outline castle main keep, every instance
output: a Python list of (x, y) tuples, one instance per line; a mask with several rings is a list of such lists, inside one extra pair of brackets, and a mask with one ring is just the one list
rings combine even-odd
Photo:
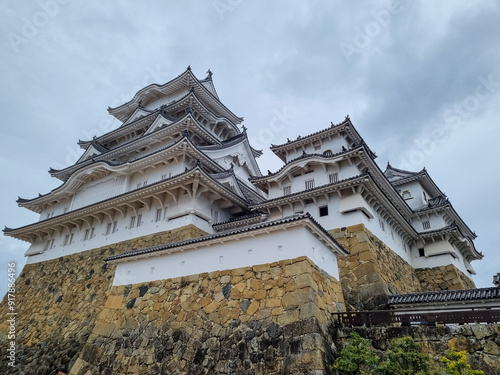
[[(95, 138), (78, 142), (84, 152), (78, 161), (65, 169), (49, 171), (62, 185), (50, 192), (31, 199), (18, 198), (18, 206), (40, 213), (40, 221), (17, 228), (4, 228), (4, 234), (29, 243), (27, 263), (17, 281), (17, 294), (24, 296), (17, 315), (17, 343), (19, 367), (12, 369), (2, 362), (0, 372), (18, 374), (48, 374), (61, 363), (71, 367), (71, 375), (108, 374), (323, 374), (330, 351), (327, 335), (332, 313), (356, 309), (381, 309), (391, 294), (474, 288), (472, 262), (483, 257), (474, 247), (475, 233), (467, 226), (425, 169), (414, 173), (387, 165), (384, 171), (375, 162), (376, 157), (348, 118), (270, 148), (284, 164), (279, 170), (262, 174), (256, 160), (263, 152), (250, 145), (242, 118), (231, 112), (219, 99), (210, 70), (205, 79), (197, 79), (189, 67), (181, 75), (162, 85), (152, 84), (140, 90), (132, 100), (108, 112), (123, 124), (114, 130)], [(0, 308), (3, 314), (7, 308), (4, 300)], [(0, 322), (0, 329), (6, 329), (6, 322)]]

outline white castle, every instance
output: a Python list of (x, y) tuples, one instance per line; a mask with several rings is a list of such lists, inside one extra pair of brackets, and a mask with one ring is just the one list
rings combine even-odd
[(349, 250), (339, 244), (332, 235), (334, 229), (362, 224), (396, 254), (415, 269), (452, 265), (469, 278), (475, 273), (471, 262), (483, 257), (474, 247), (475, 233), (467, 226), (426, 171), (410, 172), (388, 166), (383, 172), (375, 162), (376, 156), (365, 143), (347, 116), (343, 122), (270, 148), (284, 162), (280, 170), (262, 175), (256, 160), (262, 154), (249, 144), (243, 120), (221, 103), (214, 86), (211, 71), (205, 79), (197, 79), (189, 67), (181, 75), (162, 85), (152, 84), (140, 90), (131, 101), (108, 111), (123, 124), (106, 134), (78, 143), (85, 151), (75, 164), (61, 170), (50, 169), (50, 174), (63, 182), (57, 189), (32, 199), (18, 199), (18, 205), (40, 214), (40, 221), (17, 228), (4, 228), (6, 235), (28, 242), (27, 263), (32, 264), (192, 224), (207, 234), (185, 241), (135, 250), (109, 258), (118, 265), (114, 285), (129, 284), (265, 263), (305, 256), (333, 277), (339, 279), (337, 257), (347, 255)]

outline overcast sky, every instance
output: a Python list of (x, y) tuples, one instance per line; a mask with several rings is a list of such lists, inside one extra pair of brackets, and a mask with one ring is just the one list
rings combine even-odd
[[(498, 244), (500, 201), (497, 190), (500, 185), (499, 161), (500, 77), (500, 3), (492, 1), (415, 1), (402, 3), (381, 1), (254, 1), (242, 0), (129, 2), (120, 6), (101, 2), (42, 0), (26, 2), (1, 2), (0, 46), (1, 174), (1, 226), (18, 227), (38, 220), (38, 215), (16, 205), (16, 197), (30, 198), (46, 193), (61, 184), (47, 173), (49, 167), (61, 168), (73, 163), (82, 153), (75, 142), (100, 135), (120, 125), (105, 110), (130, 100), (139, 88), (151, 83), (164, 83), (180, 74), (190, 65), (196, 77), (203, 78), (210, 67), (220, 99), (238, 116), (243, 116), (253, 146), (265, 152), (258, 161), (262, 171), (276, 171), (282, 164), (269, 150), (269, 146), (312, 133), (344, 120), (347, 114), (370, 148), (377, 153), (379, 166), (384, 169), (388, 160), (393, 166), (416, 171), (426, 167), (432, 178), (448, 196), (461, 217), (479, 236), (475, 242), (485, 259), (473, 262), (478, 275), (474, 278), (478, 287), (492, 286), (492, 276), (500, 270)], [(5, 274), (7, 262), (16, 261), (18, 270), (22, 268), (28, 243), (1, 236), (1, 273)], [(6, 291), (6, 277), (0, 283), (0, 295)]]

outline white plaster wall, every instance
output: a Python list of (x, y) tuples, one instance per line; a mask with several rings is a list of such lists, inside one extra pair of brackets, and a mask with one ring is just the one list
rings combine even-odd
[[(295, 151), (289, 151), (286, 156), (287, 162), (296, 158), (302, 155), (303, 151), (309, 154), (323, 154), (327, 150), (331, 150), (333, 154), (337, 153), (342, 151), (342, 146), (348, 148), (348, 145), (345, 139), (337, 135), (330, 139), (325, 138), (314, 144), (309, 144)], [(316, 149), (316, 146), (319, 146), (319, 149)]]
[[(427, 231), (439, 229), (444, 227), (447, 225), (442, 216), (437, 213), (432, 213), (432, 214), (420, 216), (419, 218), (413, 218), (412, 221), (412, 225), (418, 233), (419, 232), (425, 232)], [(424, 230), (422, 221), (429, 221), (430, 227), (430, 229), (425, 229)]]
[(158, 100), (152, 102), (145, 106), (145, 108), (149, 110), (153, 110), (159, 108), (161, 105), (166, 104), (170, 104), (172, 101), (180, 99), (188, 93), (188, 88), (180, 90), (178, 92), (165, 96)]
[[(85, 227), (80, 230), (73, 230), (73, 243), (64, 246), (65, 237), (67, 233), (54, 237), (54, 247), (45, 251), (41, 254), (28, 256), (27, 263), (30, 264), (57, 258), (63, 256), (80, 252), (147, 235), (159, 232), (175, 229), (190, 224), (192, 224), (208, 233), (213, 233), (212, 225), (208, 221), (192, 213), (188, 213), (184, 216), (173, 219), (167, 219), (156, 222), (156, 206), (149, 211), (138, 211), (142, 215), (142, 223), (139, 227), (129, 228), (132, 212), (127, 212), (125, 218), (116, 218), (117, 224), (117, 232), (105, 235), (108, 221), (99, 224), (95, 222), (91, 223), (95, 226), (93, 238), (84, 241)], [(31, 245), (25, 254), (27, 254), (39, 252), (43, 250), (49, 237), (46, 237), (43, 242), (38, 241)]]
[(114, 286), (146, 282), (221, 270), (238, 268), (306, 256), (310, 259), (319, 267), (338, 280), (338, 268), (336, 255), (327, 248), (305, 227), (297, 227), (283, 231), (274, 231), (269, 234), (264, 234), (242, 239), (186, 251), (162, 255), (145, 259), (131, 260), (125, 263), (118, 263), (113, 284)]
[(82, 207), (107, 199), (120, 194), (123, 192), (123, 186), (125, 182), (125, 176), (121, 176), (114, 174), (115, 175), (108, 176), (100, 180), (88, 183), (79, 190), (75, 195), (71, 206), (71, 210), (75, 210)]
[[(400, 191), (400, 196), (404, 190), (409, 190), (412, 197), (411, 199), (405, 199), (405, 201), (409, 207), (415, 210), (420, 209), (427, 206), (427, 202), (424, 199), (423, 194), (424, 190), (418, 181), (413, 181), (406, 184), (400, 185), (395, 188)], [(430, 198), (426, 192), (428, 199)]]
[(293, 177), (291, 184), (287, 177), (279, 184), (273, 181), (272, 186), (269, 190), (269, 199), (271, 199), (283, 196), (283, 186), (291, 186), (291, 194), (307, 190), (306, 187), (305, 182), (309, 180), (314, 180), (314, 187), (317, 187), (330, 184), (330, 179), (329, 175), (332, 173), (338, 173), (338, 180), (346, 179), (358, 175), (361, 173), (358, 168), (346, 162), (341, 162), (340, 168), (337, 163), (328, 166), (327, 171), (325, 171), (324, 167), (319, 165), (312, 165), (312, 172)]
[(68, 198), (63, 201), (50, 206), (46, 209), (41, 212), (39, 217), (39, 221), (45, 220), (49, 218), (48, 216), (50, 213), (50, 217), (52, 217), (65, 213), (65, 211), (69, 210), (71, 205), (71, 198)]
[(193, 165), (186, 163), (179, 162), (181, 163), (170, 163), (164, 166), (160, 166), (156, 168), (149, 168), (143, 171), (143, 173), (134, 173), (130, 178), (128, 190), (132, 190), (137, 189), (137, 185), (141, 183), (141, 188), (146, 181), (146, 186), (162, 180), (162, 175), (166, 174), (166, 178), (169, 178), (169, 176), (174, 176), (184, 172), (186, 168), (190, 169)]
[(454, 258), (451, 254), (445, 254), (428, 257), (419, 257), (417, 248), (414, 252), (413, 265), (414, 268), (430, 268), (452, 264), (456, 267), (466, 275), (472, 277), (471, 273), (467, 269), (462, 259), (458, 259)]

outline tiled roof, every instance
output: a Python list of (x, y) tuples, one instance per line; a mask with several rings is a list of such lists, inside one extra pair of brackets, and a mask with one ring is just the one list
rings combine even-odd
[(264, 176), (253, 176), (249, 178), (251, 181), (264, 180), (270, 177), (278, 174), (292, 163), (302, 159), (317, 157), (327, 159), (331, 159), (336, 157), (340, 155), (349, 153), (361, 148), (361, 145), (357, 145), (352, 148), (348, 150), (330, 154), (324, 155), (326, 154), (321, 154), (315, 153), (309, 154), (304, 151), (303, 154), (291, 160), (284, 165), (277, 171), (273, 173), (269, 173)]
[(350, 254), (343, 246), (339, 244), (337, 240), (330, 235), (309, 213), (291, 216), (273, 221), (264, 222), (258, 224), (214, 234), (199, 237), (173, 243), (165, 244), (147, 248), (129, 251), (124, 253), (112, 256), (104, 260), (111, 261), (155, 252), (193, 244), (230, 236), (240, 233), (248, 232), (277, 225), (289, 223), (301, 220), (308, 219), (324, 234), (343, 251), (347, 254)]
[(336, 124), (332, 123), (330, 127), (310, 134), (305, 136), (300, 136), (298, 139), (294, 140), (290, 140), (286, 143), (281, 144), (277, 145), (271, 144), (271, 145), (270, 149), (273, 150), (293, 143), (297, 141), (302, 140), (306, 138), (312, 137), (319, 134), (326, 132), (331, 129), (334, 128), (338, 127), (342, 125), (352, 125), (350, 121), (349, 116), (346, 116), (345, 120), (340, 123)]
[(392, 305), (407, 304), (432, 303), (436, 303), (440, 302), (444, 303), (449, 302), (468, 301), (490, 299), (500, 299), (500, 288), (496, 287), (492, 287), (488, 288), (469, 289), (461, 290), (447, 290), (431, 292), (426, 292), (406, 294), (396, 295), (389, 296), (388, 304)]

